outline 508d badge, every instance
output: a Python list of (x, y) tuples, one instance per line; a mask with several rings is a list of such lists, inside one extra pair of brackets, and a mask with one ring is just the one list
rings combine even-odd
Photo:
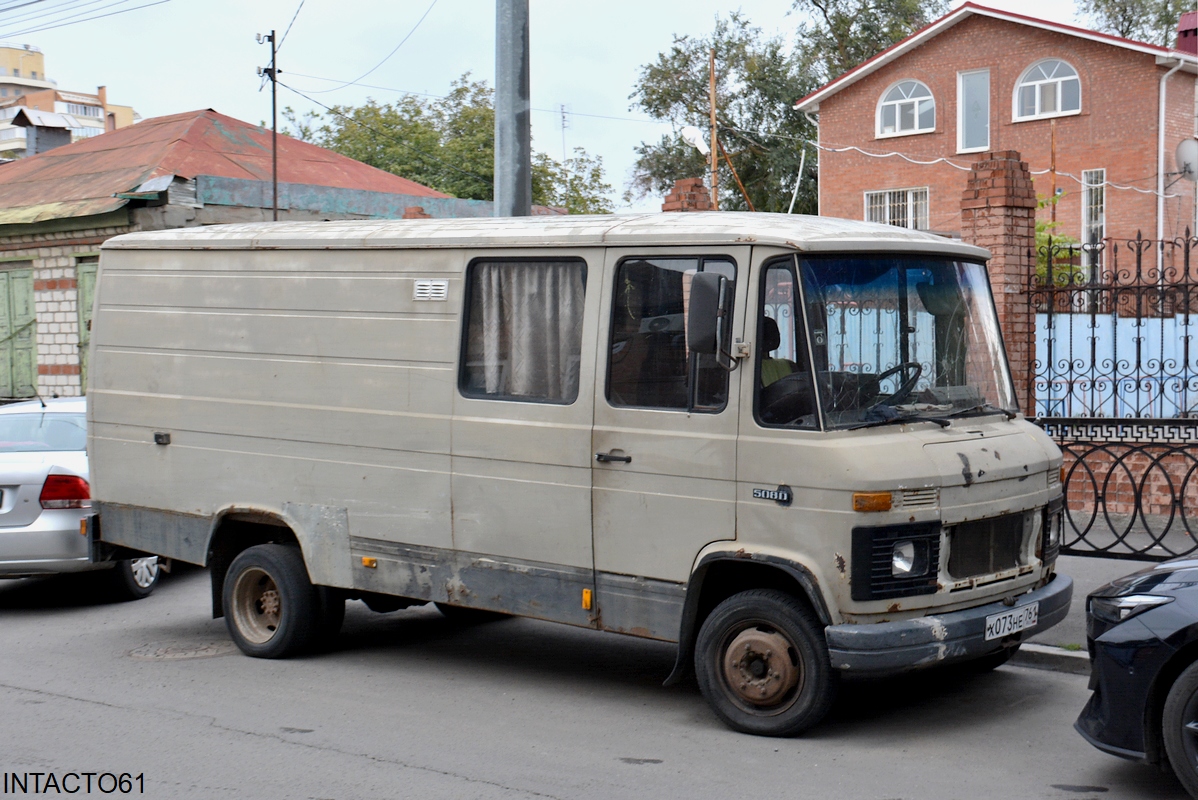
[(781, 485), (774, 489), (753, 488), (752, 493), (753, 498), (760, 499), (772, 500), (783, 506), (789, 506), (793, 499), (793, 494), (789, 486)]

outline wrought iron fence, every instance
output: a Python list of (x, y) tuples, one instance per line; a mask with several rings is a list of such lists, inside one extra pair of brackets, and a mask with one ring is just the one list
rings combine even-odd
[(1050, 243), (1038, 253), (1038, 266), (1028, 288), (1029, 310), (1035, 321), (1035, 357), (1028, 369), (1037, 417), (1066, 453), (1067, 524), (1062, 552), (1117, 558), (1161, 560), (1198, 551), (1198, 341), (1198, 265), (1193, 259), (1198, 239), (1187, 236), (1169, 241), (1107, 239), (1081, 248)]

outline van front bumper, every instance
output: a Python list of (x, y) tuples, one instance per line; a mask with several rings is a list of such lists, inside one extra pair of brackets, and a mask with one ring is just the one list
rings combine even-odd
[[(1017, 597), (1014, 606), (1007, 606), (1001, 601), (963, 610), (897, 622), (834, 625), (824, 629), (833, 667), (846, 672), (868, 674), (888, 674), (975, 659), (999, 652), (1049, 628), (1066, 618), (1071, 602), (1074, 582), (1068, 576), (1056, 575), (1045, 586)], [(985, 636), (985, 621), (988, 616), (1021, 607), (1039, 601), (1038, 621), (1035, 626), (1007, 637), (986, 641)]]

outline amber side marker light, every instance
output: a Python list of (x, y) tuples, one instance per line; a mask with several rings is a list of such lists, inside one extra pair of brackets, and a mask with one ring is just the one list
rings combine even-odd
[(588, 588), (584, 588), (582, 591), (582, 609), (590, 611), (593, 605), (593, 594), (592, 590)]
[(1066, 469), (1063, 465), (1060, 468), (1060, 483), (1064, 484), (1066, 480)]
[(361, 559), (362, 565), (367, 568), (371, 568), (372, 569), (377, 568), (378, 564), (377, 558), (364, 556)]
[(888, 492), (859, 492), (853, 494), (852, 500), (853, 510), (857, 512), (882, 512), (892, 510), (892, 494)]

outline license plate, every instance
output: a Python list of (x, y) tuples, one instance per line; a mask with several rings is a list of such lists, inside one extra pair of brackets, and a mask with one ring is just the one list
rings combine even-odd
[(985, 622), (985, 640), (991, 640), (1007, 636), (1036, 626), (1038, 622), (1039, 601), (1008, 611), (987, 616)]

